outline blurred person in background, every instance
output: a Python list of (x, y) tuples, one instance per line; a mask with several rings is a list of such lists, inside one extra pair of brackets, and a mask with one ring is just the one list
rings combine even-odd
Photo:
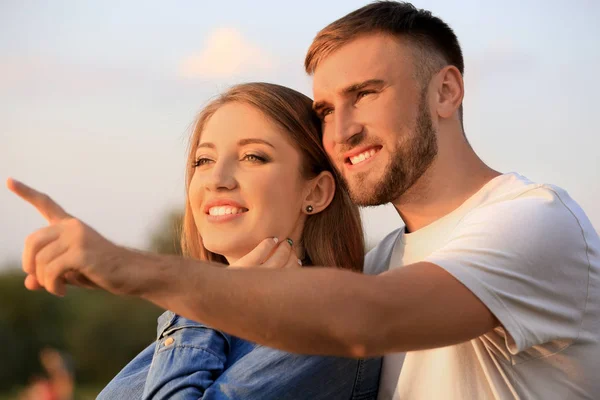
[(39, 358), (40, 364), (43, 370), (43, 375), (35, 375), (31, 377), (30, 382), (24, 390), (19, 395), (19, 400), (69, 400), (73, 399), (74, 385), (74, 375), (72, 366), (66, 356), (54, 348), (47, 347), (41, 350), (39, 354)]
[(50, 379), (44, 376), (38, 375), (34, 375), (29, 379), (29, 383), (18, 395), (18, 400), (59, 400), (53, 389)]
[(40, 363), (48, 375), (52, 390), (56, 399), (59, 400), (70, 400), (73, 398), (74, 386), (74, 376), (73, 367), (65, 355), (53, 348), (44, 348), (40, 353)]

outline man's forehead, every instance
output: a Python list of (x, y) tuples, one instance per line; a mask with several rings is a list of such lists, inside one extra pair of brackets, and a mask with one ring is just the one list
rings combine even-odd
[(394, 72), (410, 65), (410, 56), (408, 48), (397, 39), (389, 35), (379, 34), (374, 34), (360, 37), (342, 46), (323, 58), (315, 70), (313, 82), (313, 93), (316, 102), (321, 97), (340, 92), (352, 85), (372, 79), (385, 79)]

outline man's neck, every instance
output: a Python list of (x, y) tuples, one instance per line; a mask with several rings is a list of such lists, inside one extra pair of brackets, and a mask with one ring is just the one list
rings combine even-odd
[(438, 154), (437, 158), (428, 169), (411, 188), (393, 203), (405, 224), (408, 232), (413, 232), (428, 225), (453, 211), (461, 205), (492, 179), (501, 174), (486, 165), (467, 145), (468, 149), (454, 149), (454, 154)]

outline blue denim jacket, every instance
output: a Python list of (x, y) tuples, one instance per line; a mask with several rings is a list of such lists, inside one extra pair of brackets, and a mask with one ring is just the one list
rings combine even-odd
[(168, 311), (158, 318), (158, 339), (134, 358), (107, 386), (96, 399), (189, 399), (222, 400), (226, 399), (265, 400), (273, 399), (356, 400), (376, 399), (382, 358), (359, 360), (347, 358), (297, 355), (261, 346), (218, 331), (200, 323), (189, 320)]

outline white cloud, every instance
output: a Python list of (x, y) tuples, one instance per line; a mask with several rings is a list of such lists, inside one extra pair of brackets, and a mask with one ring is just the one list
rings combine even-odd
[(180, 66), (180, 74), (187, 78), (227, 78), (251, 71), (262, 71), (275, 69), (275, 59), (266, 51), (249, 41), (237, 30), (233, 28), (221, 28), (212, 32), (206, 40), (200, 53), (192, 55), (183, 60)]

